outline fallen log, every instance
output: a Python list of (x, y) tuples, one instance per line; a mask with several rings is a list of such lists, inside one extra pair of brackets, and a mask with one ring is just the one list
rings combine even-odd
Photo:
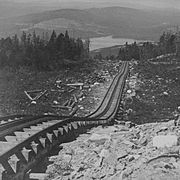
[(59, 105), (54, 105), (51, 107), (55, 108), (59, 108), (65, 110), (71, 110), (73, 108), (71, 107)]
[(68, 105), (66, 105), (70, 107), (73, 102), (73, 100), (71, 98), (68, 102)]
[(74, 109), (73, 107), (73, 109), (70, 113), (70, 117), (71, 116), (75, 115), (78, 109), (77, 105)]
[(78, 101), (77, 98), (75, 94), (73, 94), (74, 100), (77, 104)]
[(76, 89), (70, 89), (68, 92), (70, 93), (74, 91)]
[(29, 93), (33, 93), (37, 92), (37, 90), (33, 91), (35, 92), (31, 91), (24, 91), (24, 92), (28, 98), (32, 101), (36, 101), (37, 100), (44, 95), (47, 91), (47, 90), (42, 91), (39, 93), (33, 98)]
[(85, 84), (83, 83), (75, 83), (71, 84), (67, 84), (67, 86), (83, 86)]
[(29, 93), (39, 93), (43, 91), (41, 90), (29, 90), (25, 92)]
[(43, 173), (30, 173), (29, 175), (29, 179), (34, 179), (43, 180), (47, 179), (48, 175), (49, 174)]
[(83, 88), (84, 83), (76, 83), (72, 84), (68, 84), (66, 85), (72, 88), (75, 86), (76, 87), (78, 87), (79, 85), (81, 91)]
[(83, 88), (85, 89), (89, 89), (91, 87), (88, 85), (84, 85)]
[(67, 106), (69, 101), (70, 100), (66, 100), (63, 105), (63, 106)]
[(83, 97), (83, 93), (81, 91), (80, 94), (77, 95), (78, 99), (79, 98)]
[(74, 105), (75, 107), (76, 102), (72, 102), (71, 107), (74, 108)]
[(176, 158), (180, 158), (180, 155), (178, 154), (163, 154), (161, 155), (160, 155), (150, 159), (146, 162), (147, 164), (151, 162), (160, 158), (169, 158), (173, 157)]

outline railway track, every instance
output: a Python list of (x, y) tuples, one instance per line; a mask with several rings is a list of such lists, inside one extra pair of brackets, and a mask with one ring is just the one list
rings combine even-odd
[(5, 123), (0, 124), (0, 174), (3, 180), (22, 180), (26, 179), (29, 173), (36, 163), (49, 153), (56, 146), (62, 143), (71, 141), (75, 139), (78, 135), (87, 131), (87, 129), (100, 125), (103, 125), (112, 123), (118, 109), (120, 103), (123, 90), (126, 78), (128, 74), (128, 62), (123, 62), (120, 70), (113, 80), (99, 107), (94, 112), (89, 115), (85, 117), (73, 117), (53, 116), (49, 115), (35, 116), (23, 116), (19, 115), (6, 118), (6, 122), (4, 118), (0, 119), (5, 122)]
[(26, 115), (9, 115), (11, 116), (1, 117), (0, 118), (0, 125), (3, 124), (17, 120), (23, 119), (30, 116)]

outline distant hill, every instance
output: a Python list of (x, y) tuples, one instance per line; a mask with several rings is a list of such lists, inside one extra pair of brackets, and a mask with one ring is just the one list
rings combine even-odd
[(169, 10), (160, 10), (162, 11), (156, 10), (141, 10), (129, 8), (115, 7), (108, 7), (106, 8), (97, 9), (99, 8), (90, 9), (89, 11), (99, 17), (98, 20), (101, 20), (97, 23), (107, 27), (108, 27), (108, 30), (115, 36), (120, 37), (124, 37), (143, 40), (145, 39), (156, 40), (159, 38), (159, 34), (168, 29), (174, 25), (180, 25), (180, 12), (179, 10), (173, 11)]
[(47, 6), (40, 4), (30, 2), (26, 2), (15, 0), (0, 0), (0, 19), (3, 18), (13, 17), (18, 16), (24, 15), (32, 13), (42, 12), (48, 10), (57, 9), (57, 7)]
[(172, 11), (145, 10), (141, 10), (129, 8), (119, 7), (108, 7), (106, 8), (93, 8), (84, 10), (74, 9), (62, 9), (37, 13), (30, 14), (12, 18), (0, 19), (0, 36), (6, 36), (9, 34), (17, 33), (19, 34), (23, 31), (31, 31), (36, 30), (36, 32), (41, 33), (45, 31), (50, 32), (54, 29), (58, 32), (64, 32), (67, 28), (70, 32), (70, 35), (75, 37), (79, 36), (83, 38), (86, 37), (93, 37), (111, 35), (115, 37), (131, 38), (136, 39), (147, 40), (157, 40), (162, 32), (170, 28), (174, 25), (180, 24), (180, 11), (176, 10)]

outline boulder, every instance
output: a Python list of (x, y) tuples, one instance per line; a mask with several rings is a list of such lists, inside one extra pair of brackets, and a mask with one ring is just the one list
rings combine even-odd
[(164, 93), (162, 94), (167, 96), (168, 94), (168, 92), (162, 92)]
[(159, 148), (170, 147), (174, 146), (178, 144), (178, 137), (175, 135), (159, 135), (154, 137), (153, 138), (153, 146)]
[(101, 154), (100, 152), (99, 156), (105, 158), (109, 156), (109, 150), (103, 149), (102, 148)]
[(97, 144), (102, 145), (108, 140), (110, 140), (111, 137), (109, 135), (103, 134), (102, 135), (94, 133), (94, 135), (93, 133), (87, 141), (89, 142), (93, 142)]
[(131, 94), (132, 92), (129, 88), (127, 91), (128, 94)]
[(97, 134), (106, 134), (107, 135), (111, 133), (119, 131), (119, 129), (117, 127), (113, 126), (109, 126), (105, 128), (100, 128), (102, 129), (98, 130)]

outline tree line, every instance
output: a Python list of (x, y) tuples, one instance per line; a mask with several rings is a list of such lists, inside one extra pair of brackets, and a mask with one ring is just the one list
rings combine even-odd
[(140, 60), (145, 60), (147, 59), (156, 57), (163, 54), (174, 53), (175, 53), (176, 49), (176, 34), (175, 34), (168, 32), (164, 32), (160, 37), (159, 42), (157, 43), (149, 42), (145, 42), (140, 45), (139, 45), (135, 42), (132, 44), (130, 44), (126, 43), (124, 47), (119, 50), (118, 58), (122, 60), (129, 60), (133, 59)]
[(84, 41), (79, 38), (75, 39), (70, 37), (67, 30), (64, 34), (62, 33), (57, 35), (54, 30), (51, 35), (47, 40), (44, 33), (42, 36), (36, 34), (35, 30), (33, 33), (27, 33), (23, 32), (20, 38), (16, 35), (10, 37), (0, 39), (0, 67), (2, 68), (6, 66), (10, 66), (14, 68), (18, 68), (24, 66), (31, 67), (29, 68), (40, 70), (53, 70), (62, 68), (65, 64), (65, 61), (68, 60), (68, 62), (77, 62), (82, 60), (88, 57), (89, 49), (89, 41), (82, 42)]
[[(49, 39), (44, 32), (42, 36), (36, 34), (35, 31), (32, 33), (27, 33), (23, 32), (20, 38), (16, 34), (15, 36), (0, 39), (0, 68), (8, 66), (18, 69), (20, 67), (26, 66), (32, 69), (41, 70), (54, 70), (59, 69), (64, 67), (67, 61), (70, 62), (81, 62), (89, 56), (89, 40), (83, 41), (79, 38), (75, 39), (70, 37), (67, 30), (64, 34), (62, 33), (57, 35), (55, 31), (53, 31)], [(144, 60), (156, 57), (162, 54), (173, 53), (176, 51), (176, 47), (175, 43), (176, 39), (176, 35), (169, 32), (165, 33), (165, 32), (161, 35), (158, 43), (146, 42), (140, 45), (135, 42), (131, 44), (126, 43), (124, 47), (119, 49), (118, 57), (111, 56), (112, 59), (130, 60), (133, 59), (140, 60), (138, 59)], [(98, 56), (96, 58), (102, 59), (104, 57)]]

